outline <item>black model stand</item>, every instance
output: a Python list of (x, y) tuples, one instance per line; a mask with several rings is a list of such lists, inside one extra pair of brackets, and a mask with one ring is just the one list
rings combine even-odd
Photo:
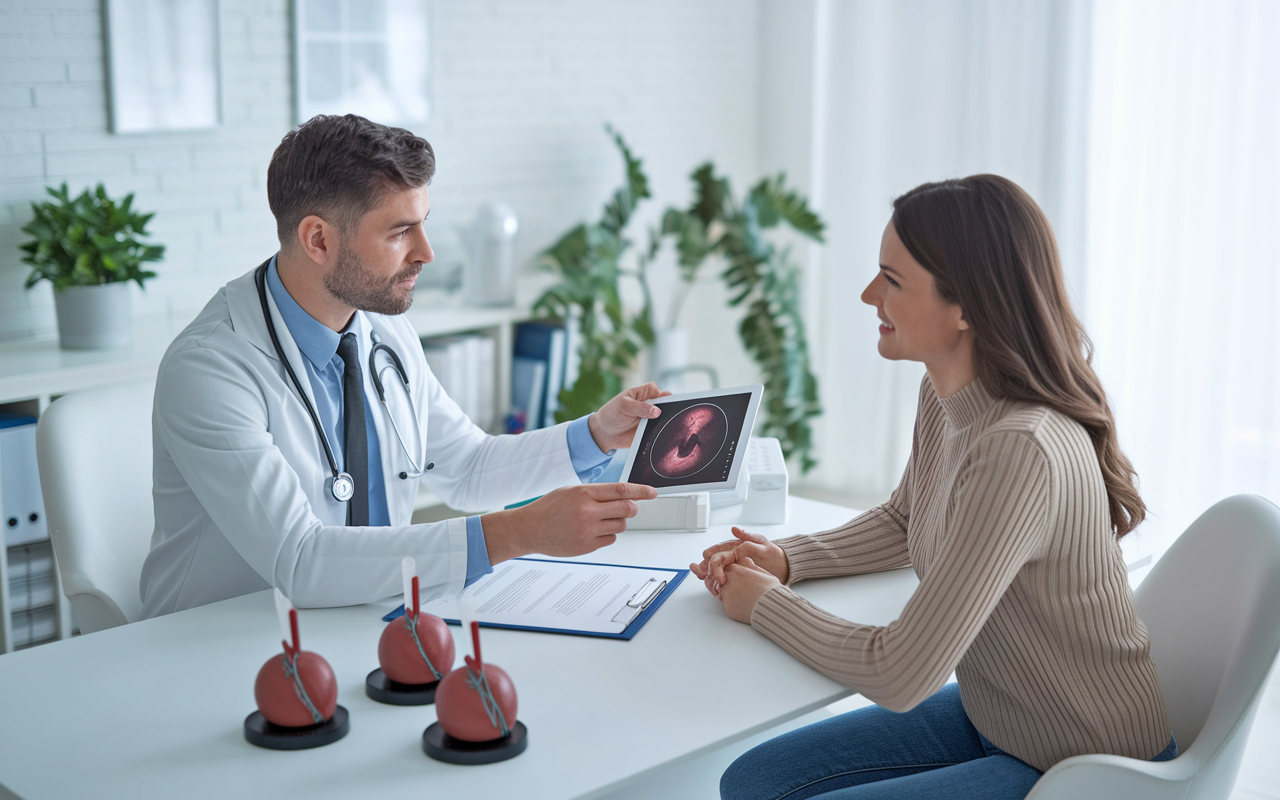
[(278, 726), (266, 720), (258, 710), (246, 717), (244, 724), (244, 736), (248, 742), (260, 747), (277, 750), (299, 750), (325, 746), (341, 739), (350, 731), (348, 710), (338, 704), (333, 715), (329, 720), (314, 725), (295, 728)]
[(404, 706), (428, 705), (434, 703), (437, 688), (440, 681), (417, 685), (403, 684), (389, 679), (380, 667), (369, 673), (366, 679), (366, 693), (369, 698), (381, 703)]
[(528, 735), (526, 726), (521, 722), (517, 721), (510, 734), (499, 739), (486, 742), (470, 742), (457, 739), (447, 734), (439, 722), (431, 724), (423, 733), (423, 749), (426, 754), (434, 759), (449, 763), (465, 765), (477, 765), (494, 763), (512, 758), (524, 752), (528, 745)]

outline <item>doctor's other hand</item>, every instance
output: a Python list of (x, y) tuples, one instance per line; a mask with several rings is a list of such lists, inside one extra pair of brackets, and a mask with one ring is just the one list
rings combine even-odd
[(778, 578), (758, 565), (749, 557), (744, 556), (738, 562), (727, 565), (725, 569), (727, 580), (720, 586), (718, 595), (728, 616), (738, 622), (750, 624), (753, 611), (760, 598), (773, 587), (780, 585)]
[(562, 557), (582, 555), (613, 543), (617, 535), (626, 529), (626, 519), (635, 516), (638, 510), (636, 501), (657, 497), (654, 487), (625, 483), (575, 485), (556, 489), (527, 505), (486, 515), (481, 520), (491, 564), (534, 553)]
[(640, 419), (653, 419), (660, 413), (659, 409), (648, 401), (662, 397), (669, 396), (672, 392), (660, 390), (656, 383), (650, 382), (643, 385), (630, 388), (618, 394), (588, 418), (588, 425), (593, 438), (602, 451), (626, 448), (630, 446)]
[(718, 596), (719, 588), (726, 580), (726, 567), (748, 557), (759, 568), (774, 576), (781, 584), (789, 580), (789, 563), (783, 549), (768, 539), (758, 534), (749, 533), (735, 526), (732, 531), (735, 538), (712, 546), (703, 551), (703, 561), (689, 566), (693, 574), (703, 581), (711, 593)]

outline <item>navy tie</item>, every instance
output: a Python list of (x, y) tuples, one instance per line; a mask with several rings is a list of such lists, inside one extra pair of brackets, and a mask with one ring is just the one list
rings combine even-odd
[(343, 391), (344, 423), (344, 456), (345, 470), (353, 479), (355, 488), (354, 493), (348, 504), (348, 525), (366, 527), (369, 523), (369, 501), (368, 450), (362, 375), (356, 334), (348, 332), (342, 336), (337, 351), (344, 363)]

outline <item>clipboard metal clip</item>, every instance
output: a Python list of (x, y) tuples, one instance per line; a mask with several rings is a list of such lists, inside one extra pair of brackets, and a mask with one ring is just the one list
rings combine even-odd
[(658, 596), (667, 585), (667, 581), (654, 578), (650, 578), (635, 594), (627, 603), (627, 607), (643, 610)]

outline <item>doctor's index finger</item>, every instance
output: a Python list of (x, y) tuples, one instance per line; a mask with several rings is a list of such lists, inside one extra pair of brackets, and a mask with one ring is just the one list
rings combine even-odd
[(660, 410), (652, 404), (643, 400), (624, 397), (620, 402), (621, 410), (627, 415), (640, 418), (649, 419), (656, 417)]
[(634, 500), (626, 499), (614, 499), (616, 500), (600, 501), (594, 505), (593, 509), (600, 519), (624, 519), (634, 517), (638, 512), (638, 506)]
[(637, 500), (654, 499), (657, 495), (656, 488), (642, 484), (626, 483), (603, 483), (601, 484), (586, 484), (590, 489), (591, 495), (598, 501), (603, 502), (622, 499)]
[(628, 397), (640, 400), (646, 400), (671, 394), (661, 390), (655, 382), (651, 381), (647, 383), (633, 387), (623, 393)]

